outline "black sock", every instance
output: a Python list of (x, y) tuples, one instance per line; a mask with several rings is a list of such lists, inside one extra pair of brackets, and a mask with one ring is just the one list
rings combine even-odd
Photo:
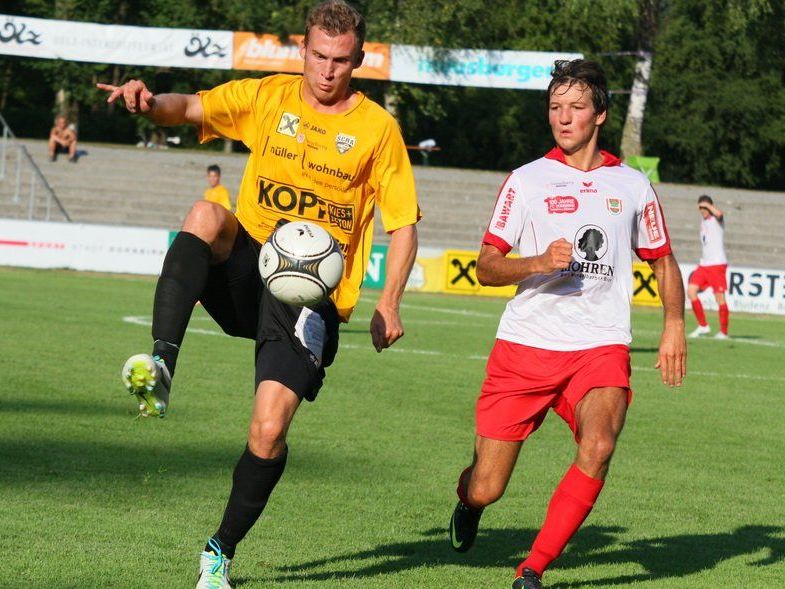
[(210, 545), (210, 539), (217, 544), (221, 552), (226, 558), (230, 559), (234, 558), (235, 549), (234, 545), (230, 546), (224, 543), (221, 539), (216, 536), (212, 536), (208, 541), (204, 548), (204, 552), (211, 552), (214, 554), (216, 554), (215, 548)]
[(232, 558), (235, 547), (245, 536), (261, 515), (274, 488), (278, 482), (284, 470), (288, 453), (288, 447), (276, 458), (265, 459), (252, 455), (247, 445), (234, 470), (232, 491), (220, 526), (214, 537), (228, 558)]
[(154, 300), (152, 334), (156, 344), (153, 352), (163, 359), (170, 372), (173, 376), (179, 349), (194, 306), (204, 290), (208, 276), (211, 250), (208, 244), (193, 234), (181, 230), (175, 238), (166, 255), (157, 285)]

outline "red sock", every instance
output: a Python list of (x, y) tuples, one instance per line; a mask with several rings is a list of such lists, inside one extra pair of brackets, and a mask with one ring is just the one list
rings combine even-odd
[(696, 298), (691, 300), (691, 304), (693, 311), (700, 326), (706, 326), (707, 323), (704, 310), (700, 299)]
[(720, 331), (727, 335), (728, 331), (729, 319), (729, 310), (727, 304), (719, 305), (719, 311)]
[(548, 565), (560, 555), (571, 538), (575, 534), (590, 512), (603, 486), (604, 481), (590, 477), (582, 472), (573, 464), (557, 487), (551, 499), (543, 526), (534, 541), (530, 554), (516, 569), (516, 576), (521, 576), (524, 568), (529, 568), (542, 575)]

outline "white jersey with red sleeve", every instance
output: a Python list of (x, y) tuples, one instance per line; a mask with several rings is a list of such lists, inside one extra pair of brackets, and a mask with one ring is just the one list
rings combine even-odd
[(724, 246), (724, 220), (718, 219), (714, 215), (702, 220), (700, 230), (700, 235), (702, 247), (702, 254), (699, 263), (700, 266), (722, 265), (727, 264), (727, 258)]
[(639, 172), (625, 165), (616, 157), (603, 151), (603, 165), (585, 172), (568, 165), (560, 148), (554, 148), (545, 156), (513, 171), (502, 185), (483, 243), (495, 246), (505, 254), (516, 248), (523, 258), (542, 254), (553, 241), (564, 238), (573, 245), (572, 261), (568, 268), (547, 274), (536, 274), (519, 283), (515, 296), (508, 303), (500, 321), (497, 338), (537, 348), (560, 351), (580, 350), (615, 344), (627, 345), (631, 342), (630, 305), (632, 294), (632, 251), (643, 260), (652, 260), (671, 254), (670, 241), (658, 198), (647, 178)]

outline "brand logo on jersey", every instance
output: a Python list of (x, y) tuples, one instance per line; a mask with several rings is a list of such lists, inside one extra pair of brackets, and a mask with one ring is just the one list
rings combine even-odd
[(583, 186), (588, 188), (592, 186), (593, 182), (591, 181), (587, 182), (582, 182)]
[(593, 262), (599, 260), (606, 254), (608, 247), (608, 239), (604, 230), (598, 226), (594, 225), (585, 225), (577, 231), (574, 240), (574, 249), (577, 255), (589, 262)]
[(345, 181), (354, 181), (355, 176), (349, 173), (345, 172), (339, 168), (333, 168), (325, 164), (317, 164), (308, 160), (308, 168), (314, 171), (326, 174)]
[(287, 149), (286, 147), (272, 146), (270, 150), (273, 155), (289, 160), (297, 159), (297, 154)]
[(318, 126), (319, 125), (312, 124), (308, 122), (303, 122), (303, 127), (312, 131), (319, 134), (324, 135), (327, 133), (326, 130)]
[(277, 128), (277, 133), (287, 136), (292, 137), (296, 136), (300, 121), (300, 117), (296, 115), (287, 112), (283, 112)]
[(506, 193), (499, 213), (496, 218), (495, 227), (497, 229), (504, 229), (508, 220), (516, 194), (515, 190), (511, 186)]
[(568, 195), (557, 195), (544, 199), (544, 201), (547, 205), (549, 214), (575, 213), (578, 209), (578, 202), (575, 197)]
[(259, 187), (258, 204), (269, 209), (307, 220), (325, 221), (332, 225), (348, 233), (352, 232), (354, 220), (354, 206), (334, 202), (324, 198), (312, 191), (287, 184), (276, 182), (267, 178), (259, 177), (258, 182)]
[(663, 236), (657, 214), (656, 206), (656, 202), (648, 202), (643, 211), (644, 221), (648, 235), (649, 241), (653, 243), (659, 241)]
[(613, 215), (618, 215), (622, 213), (622, 200), (619, 198), (610, 197), (606, 199), (606, 206), (608, 211)]
[(356, 141), (356, 136), (344, 134), (340, 132), (336, 137), (335, 141), (337, 150), (340, 154), (344, 154), (350, 150), (355, 145)]
[(600, 263), (609, 248), (607, 233), (600, 227), (595, 225), (585, 225), (576, 232), (573, 245), (576, 256), (583, 260), (572, 260), (564, 272), (578, 278), (604, 281), (608, 282), (612, 281), (614, 274), (614, 269), (612, 265)]

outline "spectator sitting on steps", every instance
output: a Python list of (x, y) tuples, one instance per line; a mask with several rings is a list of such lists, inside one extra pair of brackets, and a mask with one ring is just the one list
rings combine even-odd
[(67, 117), (60, 115), (56, 117), (54, 125), (50, 132), (48, 147), (50, 160), (55, 162), (59, 153), (64, 153), (68, 154), (70, 163), (77, 163), (79, 156), (77, 152), (77, 137), (74, 125), (68, 125)]

